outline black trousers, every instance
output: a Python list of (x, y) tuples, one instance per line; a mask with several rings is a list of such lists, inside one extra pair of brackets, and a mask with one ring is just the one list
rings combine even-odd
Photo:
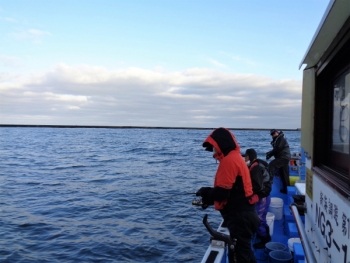
[(280, 175), (281, 180), (283, 185), (283, 190), (287, 191), (287, 186), (291, 185), (290, 184), (289, 175), (289, 160), (287, 159), (278, 158), (273, 160), (269, 163), (269, 172), (272, 179), (275, 174), (276, 170), (279, 169)]
[[(256, 232), (260, 224), (260, 220), (255, 210), (248, 211), (233, 212), (230, 216), (224, 217), (226, 226), (229, 229), (231, 238), (237, 239), (235, 250), (234, 255), (235, 253), (236, 263), (255, 263), (256, 261), (254, 254), (251, 247), (251, 241), (253, 236)], [(228, 256), (232, 259), (232, 254)], [(230, 260), (230, 263), (235, 261)]]

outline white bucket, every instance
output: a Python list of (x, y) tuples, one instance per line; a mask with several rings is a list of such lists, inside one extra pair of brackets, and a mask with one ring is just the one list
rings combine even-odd
[(269, 227), (269, 233), (271, 237), (273, 235), (274, 223), (275, 215), (273, 213), (269, 212), (267, 212), (266, 219), (267, 224)]
[(268, 211), (274, 214), (276, 220), (281, 220), (283, 217), (283, 199), (274, 197), (272, 197), (271, 200), (270, 206)]
[(293, 246), (294, 243), (301, 243), (301, 242), (300, 238), (290, 238), (289, 240), (288, 238), (288, 243), (289, 251), (293, 254), (294, 251)]

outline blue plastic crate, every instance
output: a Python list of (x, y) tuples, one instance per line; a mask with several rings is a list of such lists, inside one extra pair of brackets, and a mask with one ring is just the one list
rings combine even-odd
[(296, 224), (297, 223), (289, 222), (287, 224), (287, 230), (286, 228), (287, 234), (290, 238), (295, 237), (299, 237), (299, 235)]
[(300, 260), (304, 260), (305, 258), (305, 256), (303, 248), (301, 243), (295, 243), (293, 244), (294, 258), (294, 263), (299, 263)]
[(294, 222), (294, 218), (291, 211), (290, 210), (289, 205), (284, 205), (284, 216), (285, 220), (290, 222), (290, 221)]
[(287, 193), (290, 197), (291, 196), (296, 194), (296, 190), (295, 186), (287, 186)]

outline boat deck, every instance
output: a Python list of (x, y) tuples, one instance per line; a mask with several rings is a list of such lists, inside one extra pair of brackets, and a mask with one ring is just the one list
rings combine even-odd
[[(294, 218), (288, 206), (293, 202), (293, 195), (300, 194), (306, 194), (299, 191), (303, 191), (303, 183), (299, 183), (295, 184), (299, 187), (293, 186), (288, 186), (288, 194), (283, 194), (279, 191), (282, 187), (282, 183), (279, 177), (274, 176), (274, 180), (273, 187), (271, 194), (271, 198), (275, 197), (283, 199), (283, 210), (282, 208), (283, 215), (282, 219), (278, 220), (274, 219), (273, 224), (273, 231), (272, 238), (271, 242), (277, 242), (286, 245), (286, 251), (290, 251), (288, 241), (291, 238), (298, 238), (299, 234), (295, 223)], [(293, 249), (294, 250), (292, 262), (295, 263), (304, 263), (304, 254), (303, 249), (301, 243), (298, 244), (294, 244)], [(268, 253), (266, 249), (254, 249), (254, 253), (258, 263), (268, 263)], [(303, 216), (301, 218), (303, 222), (305, 222)], [(257, 242), (253, 238), (253, 243)]]

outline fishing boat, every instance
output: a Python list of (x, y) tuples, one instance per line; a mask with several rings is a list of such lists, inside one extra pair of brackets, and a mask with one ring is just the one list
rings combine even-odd
[[(301, 63), (300, 69), (304, 64), (302, 90), (301, 143), (300, 153), (294, 154), (290, 164), (290, 184), (287, 195), (279, 192), (281, 182), (278, 177), (274, 177), (273, 189), (270, 197), (283, 201), (282, 205), (270, 206), (270, 211), (275, 212), (274, 217), (267, 221), (272, 223), (272, 240), (267, 244), (265, 249), (253, 249), (258, 262), (268, 262), (319, 263), (323, 262), (332, 263), (350, 263), (350, 257), (350, 114), (349, 110), (350, 106), (350, 0), (331, 0), (329, 4)], [(208, 248), (201, 263), (213, 263), (228, 262), (227, 255), (229, 249), (234, 249), (234, 240), (226, 239), (230, 236), (228, 230), (221, 225), (214, 231), (210, 225), (210, 219), (205, 216), (203, 222), (211, 237)], [(274, 247), (267, 245), (273, 243)]]

